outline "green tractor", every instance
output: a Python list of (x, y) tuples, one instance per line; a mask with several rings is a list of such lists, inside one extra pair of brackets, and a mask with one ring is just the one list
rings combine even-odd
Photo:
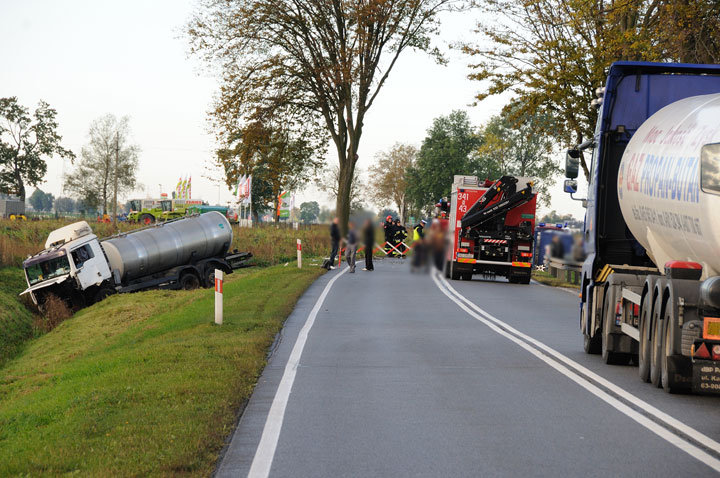
[(161, 199), (134, 199), (130, 201), (130, 211), (127, 217), (128, 221), (131, 222), (141, 223), (147, 225), (153, 224), (159, 220), (160, 216), (163, 211), (161, 207)]
[(202, 200), (184, 199), (167, 199), (159, 202), (162, 210), (158, 218), (159, 221), (166, 221), (172, 219), (176, 219), (185, 216), (190, 208), (194, 207), (203, 206), (204, 204)]

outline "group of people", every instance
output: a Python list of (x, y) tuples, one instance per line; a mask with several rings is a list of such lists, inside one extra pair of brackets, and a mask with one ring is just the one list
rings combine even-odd
[[(348, 225), (348, 233), (345, 241), (346, 247), (345, 252), (350, 274), (355, 272), (356, 255), (360, 246), (364, 247), (365, 253), (365, 264), (364, 271), (374, 271), (373, 258), (373, 252), (375, 245), (375, 228), (372, 220), (366, 219), (359, 235), (354, 222), (350, 221)], [(407, 229), (402, 225), (400, 219), (394, 219), (388, 215), (383, 225), (385, 238), (385, 247), (386, 255), (404, 257), (407, 250), (406, 243), (408, 235)], [(330, 227), (331, 247), (330, 257), (325, 266), (330, 270), (335, 269), (335, 260), (340, 250), (341, 236), (339, 225), (339, 219), (335, 217)], [(413, 243), (422, 242), (424, 235), (425, 219), (413, 228)]]

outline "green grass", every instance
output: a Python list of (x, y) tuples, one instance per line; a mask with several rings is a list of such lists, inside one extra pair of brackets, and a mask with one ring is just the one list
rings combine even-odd
[(16, 268), (0, 268), (0, 366), (22, 349), (24, 342), (34, 335), (33, 316), (21, 301), (18, 295), (26, 286), (22, 269)]
[(555, 287), (559, 287), (579, 289), (579, 285), (568, 282), (563, 278), (557, 278), (553, 276), (547, 272), (543, 271), (534, 270), (532, 273), (532, 278), (538, 282), (547, 285)]
[(156, 291), (117, 295), (80, 312), (49, 333), (29, 342), (22, 353), (0, 370), (0, 475), (77, 474), (83, 476), (134, 475), (209, 475), (214, 468), (216, 459), (265, 363), (268, 348), (301, 294), (323, 270), (319, 268), (276, 267), (247, 270), (228, 276), (225, 285), (225, 316), (223, 326), (213, 325), (213, 291), (206, 289), (188, 292)]

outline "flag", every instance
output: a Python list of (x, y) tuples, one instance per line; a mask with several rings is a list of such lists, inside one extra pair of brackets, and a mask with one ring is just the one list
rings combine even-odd
[(191, 182), (192, 176), (190, 175), (188, 179), (187, 188), (187, 194), (185, 199), (190, 199), (192, 198), (191, 189)]
[(246, 175), (241, 175), (236, 186), (235, 192), (235, 196), (236, 196), (238, 200), (241, 200), (243, 196), (243, 186), (246, 179)]
[(243, 201), (247, 204), (251, 203), (251, 199), (252, 195), (251, 196), (252, 190), (252, 175), (249, 175), (246, 180), (246, 188), (245, 201)]
[(181, 188), (182, 184), (182, 177), (180, 177), (176, 186), (175, 192), (175, 196), (177, 199), (180, 195)]

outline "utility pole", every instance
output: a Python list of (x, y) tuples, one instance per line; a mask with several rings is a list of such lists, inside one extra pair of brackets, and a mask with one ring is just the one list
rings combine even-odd
[(115, 162), (114, 169), (114, 208), (113, 221), (115, 229), (117, 229), (117, 224), (118, 206), (117, 202), (118, 186), (118, 173), (119, 151), (119, 130), (116, 134)]

